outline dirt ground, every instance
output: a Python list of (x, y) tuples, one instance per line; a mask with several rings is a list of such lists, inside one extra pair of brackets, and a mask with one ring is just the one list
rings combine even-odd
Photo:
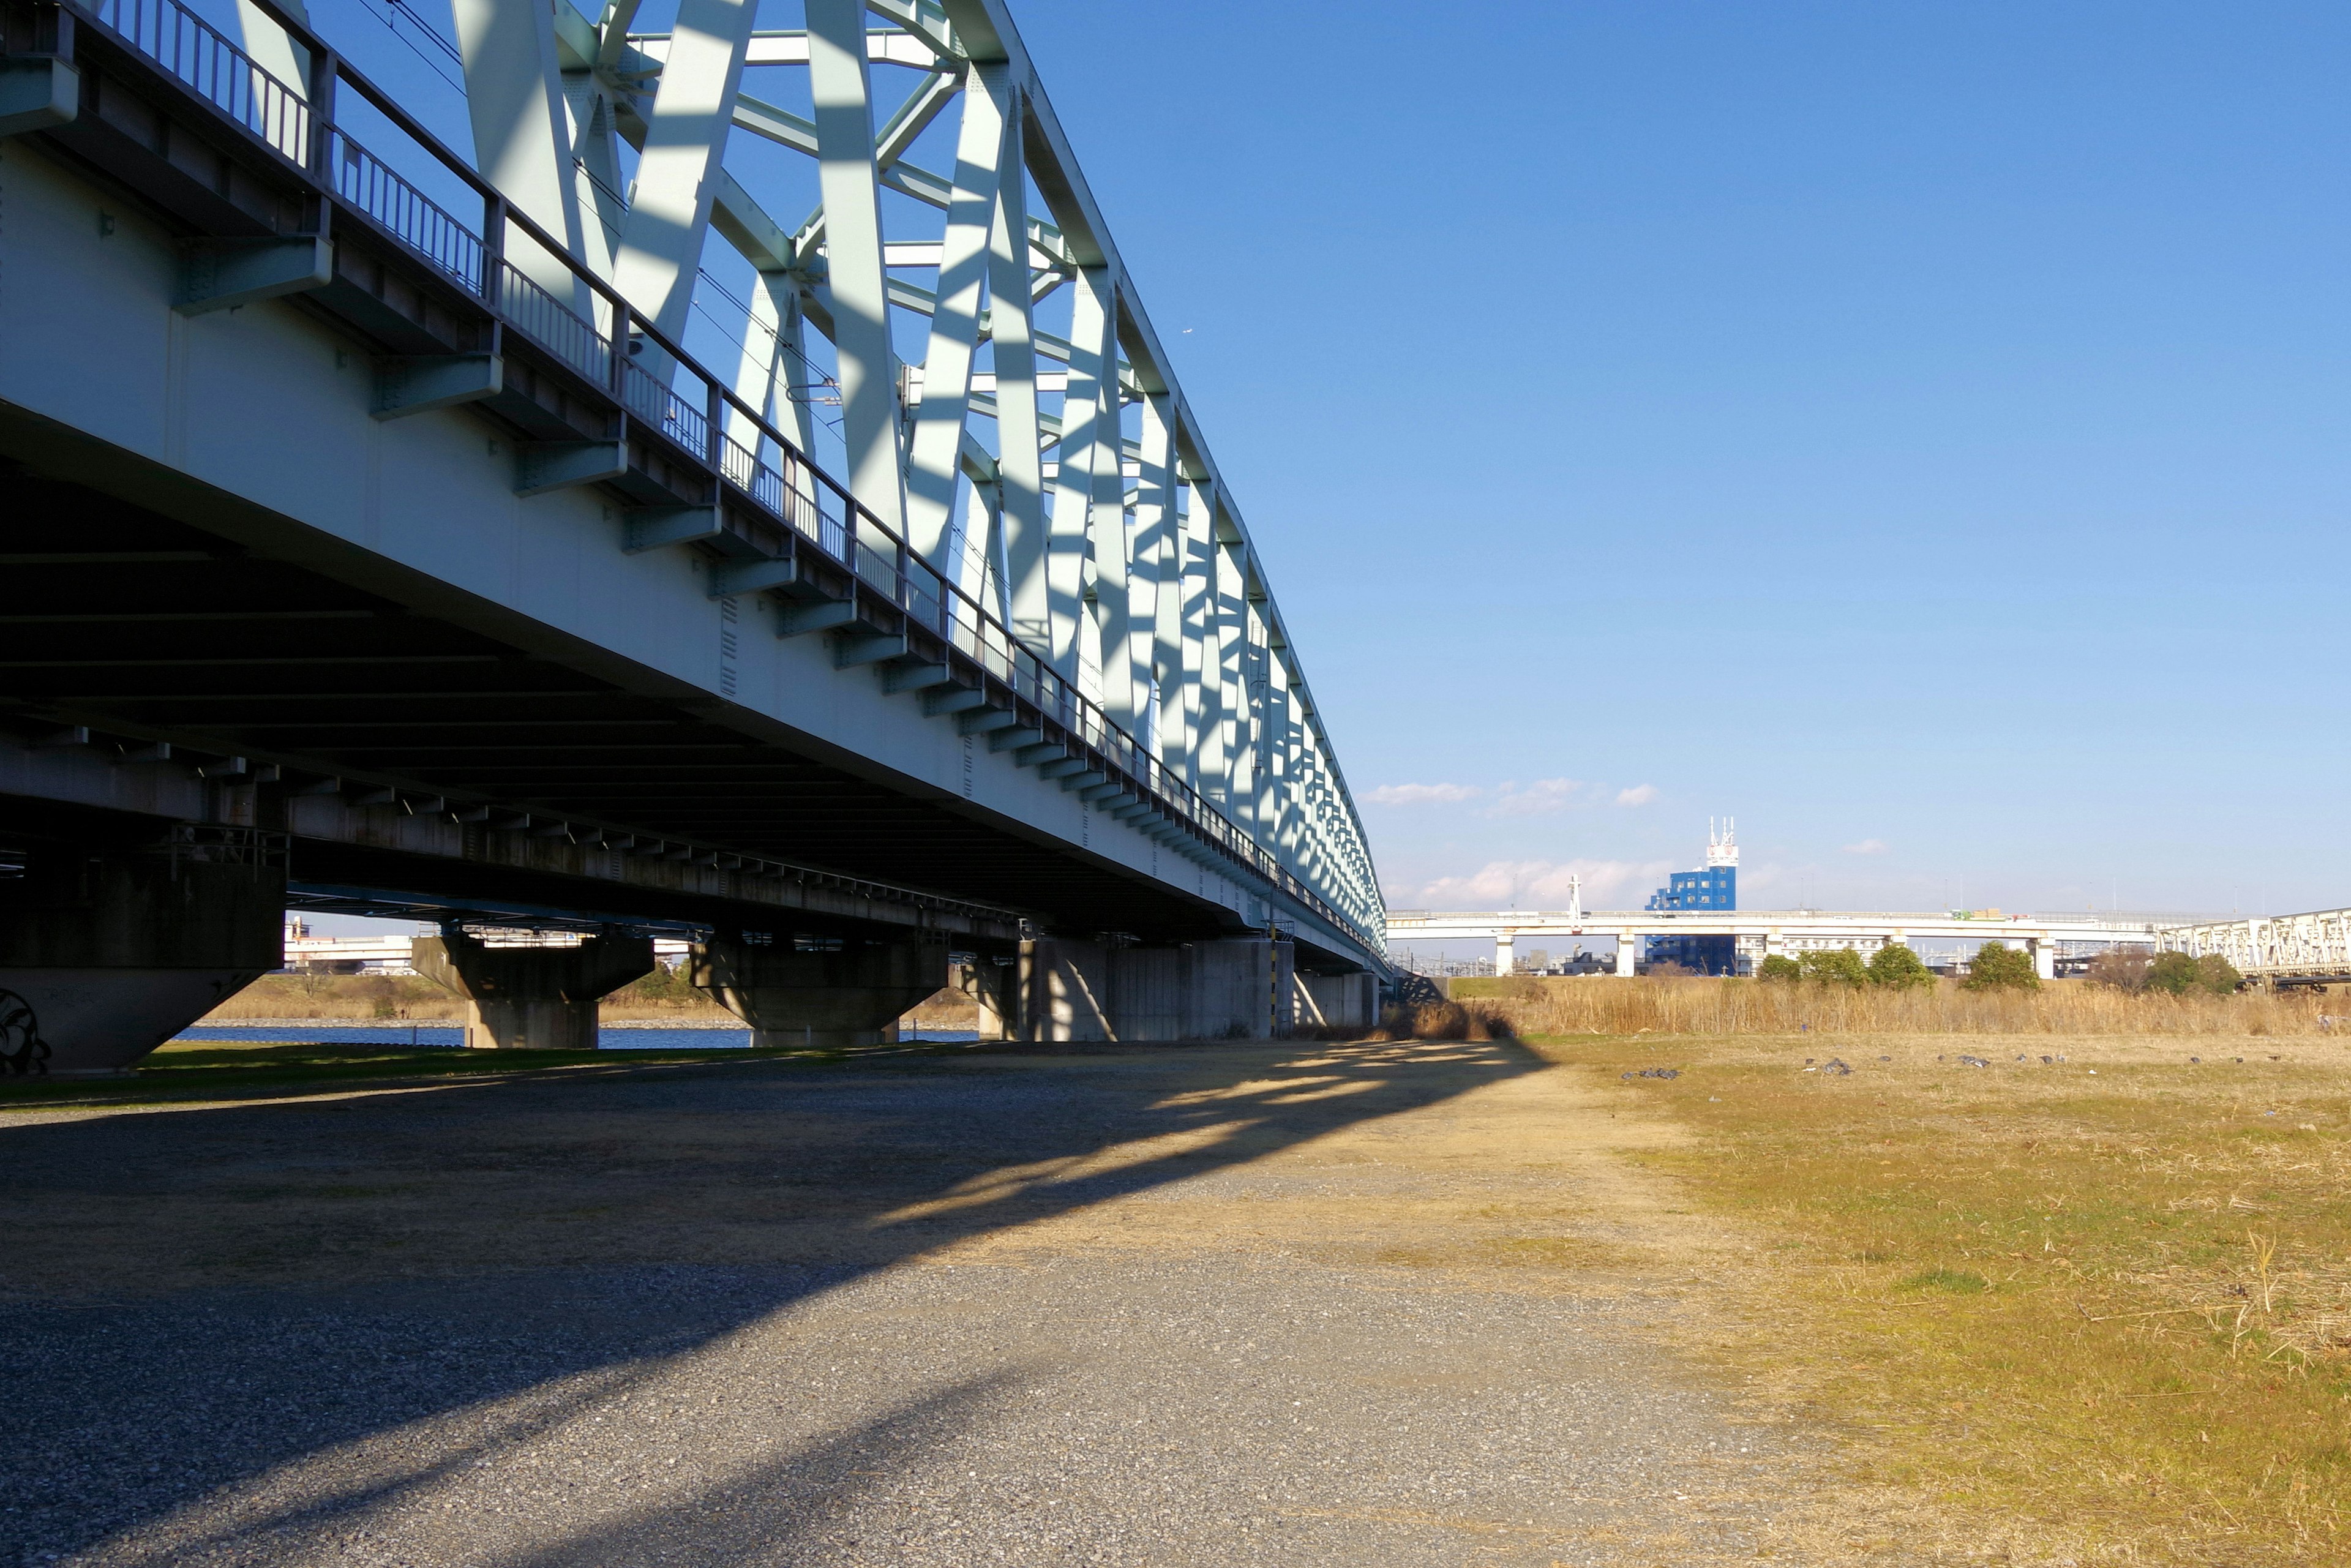
[(1054, 1563), (1632, 1564), (1816, 1560), (1813, 1524), (1836, 1490), (1835, 1443), (1698, 1356), (1713, 1300), (1755, 1244), (1647, 1166), (1681, 1134), (1601, 1084), (1512, 1045), (1291, 1045), (873, 1053), (840, 1062), (601, 1067), (483, 1082), (334, 1089), (208, 1104), (0, 1112), (12, 1212), (0, 1271), (11, 1341), (0, 1422), (15, 1482), (0, 1503), (0, 1563), (180, 1564)]

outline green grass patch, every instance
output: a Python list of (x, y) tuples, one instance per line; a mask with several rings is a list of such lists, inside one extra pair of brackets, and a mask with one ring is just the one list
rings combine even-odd
[(1980, 1294), (1991, 1289), (1990, 1283), (1982, 1275), (1968, 1270), (1938, 1268), (1915, 1273), (1901, 1281), (1899, 1288), (1911, 1291), (1935, 1291), (1955, 1295)]

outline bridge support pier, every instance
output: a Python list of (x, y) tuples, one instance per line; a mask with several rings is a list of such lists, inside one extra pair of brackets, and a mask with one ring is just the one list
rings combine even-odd
[(282, 961), (283, 867), (265, 864), (253, 846), (172, 842), (138, 848), (35, 852), (22, 878), (0, 882), (0, 1071), (86, 1077), (120, 1071)]
[(413, 944), (412, 963), (419, 974), (465, 998), (465, 1043), (470, 1049), (598, 1050), (601, 998), (651, 971), (655, 964), (651, 939), (605, 933), (571, 946), (495, 946), (454, 927)]
[(1497, 936), (1494, 966), (1496, 977), (1507, 977), (1514, 973), (1515, 932), (1504, 931)]
[(1617, 937), (1614, 972), (1618, 977), (1632, 977), (1637, 973), (1637, 962), (1641, 939), (1637, 935), (1623, 934)]
[(2056, 955), (2056, 944), (2048, 938), (2027, 938), (2026, 945), (2033, 956), (2035, 973), (2040, 979), (2046, 981), (2055, 979), (2054, 963)]
[(692, 981), (752, 1027), (754, 1047), (839, 1048), (876, 1044), (887, 1040), (896, 1019), (948, 984), (948, 949), (940, 943), (845, 943), (838, 951), (805, 951), (749, 941), (738, 936), (719, 936), (695, 947), (690, 962)]
[[(1163, 947), (1119, 946), (1072, 938), (1041, 937), (1022, 943), (1017, 993), (1019, 1009), (1011, 1038), (1043, 1043), (1288, 1038), (1300, 1010), (1301, 978), (1294, 970), (1294, 945), (1261, 937), (1221, 938)], [(1373, 1021), (1366, 1006), (1363, 1024)]]

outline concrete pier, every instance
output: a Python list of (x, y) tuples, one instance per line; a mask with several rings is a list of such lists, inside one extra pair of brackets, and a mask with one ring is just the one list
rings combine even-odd
[(465, 998), (465, 1045), (474, 1049), (529, 1049), (586, 1051), (598, 1049), (600, 1002), (605, 995), (652, 971), (655, 963), (651, 938), (604, 933), (573, 946), (493, 946), (454, 927), (413, 945), (412, 962), (419, 974)]
[(752, 1027), (754, 1047), (852, 1047), (878, 1043), (888, 1038), (896, 1019), (948, 984), (948, 950), (944, 943), (843, 940), (838, 950), (802, 950), (789, 934), (759, 939), (747, 933), (717, 936), (695, 947), (691, 962), (691, 981)]
[(1037, 1041), (1156, 1041), (1286, 1038), (1299, 1027), (1368, 1028), (1376, 1019), (1376, 981), (1368, 974), (1339, 976), (1301, 975), (1291, 943), (1249, 936), (1165, 946), (1132, 946), (1061, 937), (1040, 937), (1026, 942), (1002, 999), (992, 1008), (982, 998), (985, 1037)]
[(147, 1054), (256, 977), (278, 967), (286, 873), (246, 843), (218, 837), (205, 843), (177, 839), (145, 845), (43, 849), (27, 857), (25, 876), (0, 883), (0, 1070), (25, 1074), (87, 1075), (117, 1072)]

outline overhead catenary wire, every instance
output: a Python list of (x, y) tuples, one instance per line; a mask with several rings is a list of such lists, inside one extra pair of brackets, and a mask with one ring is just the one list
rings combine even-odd
[(362, 0), (364, 8), (443, 81), (462, 95), (466, 91), (462, 78), (454, 76), (395, 24), (395, 18), (404, 18), (412, 26), (423, 32), (448, 61), (457, 64), (462, 71), (462, 55), (457, 47), (402, 0), (382, 0), (383, 9), (378, 10), (372, 0)]

